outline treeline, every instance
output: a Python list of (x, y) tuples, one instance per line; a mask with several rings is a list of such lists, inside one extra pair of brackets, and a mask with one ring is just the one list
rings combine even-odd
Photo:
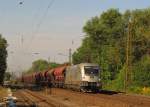
[(5, 71), (7, 67), (7, 60), (6, 62), (7, 54), (7, 49), (6, 51), (7, 45), (7, 41), (3, 38), (1, 34), (0, 35), (0, 85), (4, 84), (3, 83), (5, 72)]
[(49, 68), (54, 68), (60, 65), (60, 64), (53, 62), (49, 62), (45, 60), (41, 59), (40, 59), (38, 60), (37, 60), (33, 62), (31, 67), (26, 71), (24, 72), (26, 73), (39, 72), (43, 71), (44, 70), (51, 69)]
[[(85, 37), (82, 42), (82, 44), (73, 54), (73, 63), (75, 64), (83, 62), (88, 62), (97, 63), (100, 65), (101, 69), (101, 75), (104, 86), (104, 88), (107, 88), (115, 90), (123, 90), (124, 86), (124, 80), (126, 65), (126, 54), (127, 42), (127, 38), (129, 31), (130, 30), (131, 40), (131, 47), (130, 51), (131, 55), (129, 59), (131, 62), (131, 80), (129, 85), (128, 83), (128, 88), (133, 89), (133, 87), (150, 87), (150, 8), (146, 8), (148, 9), (140, 9), (134, 10), (132, 11), (128, 10), (123, 13), (119, 12), (119, 10), (117, 9), (110, 9), (105, 12), (103, 12), (100, 16), (96, 16), (87, 21), (87, 22), (83, 28), (84, 34), (85, 32)], [(130, 25), (130, 29), (129, 28), (129, 23)]]

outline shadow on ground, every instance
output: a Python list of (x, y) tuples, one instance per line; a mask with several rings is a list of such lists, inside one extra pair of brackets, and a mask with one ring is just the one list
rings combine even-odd
[(123, 93), (125, 92), (114, 91), (106, 90), (102, 90), (98, 93), (102, 94), (111, 95), (122, 93)]

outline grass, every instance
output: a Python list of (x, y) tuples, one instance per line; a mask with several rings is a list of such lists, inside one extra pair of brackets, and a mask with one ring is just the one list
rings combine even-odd
[(8, 96), (7, 95), (7, 89), (0, 86), (0, 98)]
[[(136, 94), (150, 96), (150, 87), (141, 87), (135, 86), (131, 86), (127, 88), (127, 93), (132, 94)], [(103, 87), (103, 89), (108, 90), (116, 91), (120, 91), (123, 92), (124, 90), (122, 86), (124, 86), (119, 84), (119, 85), (113, 84), (113, 82), (109, 82), (111, 83)]]

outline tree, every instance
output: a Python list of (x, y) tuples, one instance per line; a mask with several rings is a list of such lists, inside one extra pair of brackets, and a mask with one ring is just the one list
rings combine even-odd
[(150, 25), (150, 19), (149, 21), (150, 15), (150, 8), (146, 8), (148, 9), (139, 9), (132, 12), (132, 19), (133, 17), (132, 21), (133, 25), (132, 23), (133, 33), (132, 37), (133, 41), (132, 39), (133, 49), (133, 60), (134, 62), (139, 61), (146, 53), (147, 55), (147, 52), (150, 47), (150, 31), (149, 33)]
[(26, 72), (38, 72), (49, 69), (50, 68), (54, 68), (58, 66), (59, 66), (59, 64), (52, 62), (49, 63), (48, 61), (41, 59), (35, 61), (32, 63), (32, 67)]
[(108, 80), (114, 79), (120, 68), (122, 63), (120, 61), (124, 59), (124, 55), (121, 55), (119, 52), (122, 50), (124, 50), (121, 42), (124, 36), (124, 22), (122, 14), (116, 9), (109, 9), (109, 10), (103, 13), (102, 14), (102, 15), (98, 17), (99, 16), (94, 17), (86, 23), (86, 24), (83, 28), (83, 30), (86, 36), (85, 37), (82, 44), (73, 55), (73, 60), (78, 63), (85, 62), (90, 62), (97, 63), (101, 66), (102, 72), (103, 70), (102, 76), (104, 80), (104, 81), (110, 79)]
[(73, 63), (76, 64), (82, 63), (85, 62), (92, 62), (91, 53), (92, 53), (91, 50), (92, 52), (90, 45), (90, 39), (89, 38), (85, 38), (83, 41), (82, 46), (80, 48), (79, 47), (75, 53), (74, 52), (72, 56), (73, 58)]
[[(149, 74), (147, 71), (149, 63), (144, 63), (147, 65), (143, 65), (141, 63), (142, 61), (144, 64), (143, 57), (149, 53), (150, 53), (150, 19), (150, 8), (146, 8), (148, 9), (137, 9), (132, 11), (128, 10), (123, 13), (120, 13), (118, 9), (110, 9), (105, 12), (103, 12), (100, 16), (96, 16), (87, 21), (83, 28), (84, 34), (85, 32), (85, 37), (82, 42), (82, 45), (75, 51), (73, 55), (73, 59), (74, 63), (89, 62), (97, 63), (100, 65), (102, 73), (101, 75), (102, 79), (103, 82), (108, 83), (108, 82), (113, 85), (114, 84), (109, 81), (120, 81), (121, 77), (125, 77), (122, 75), (126, 73), (123, 73), (126, 67), (126, 55), (127, 37), (129, 29), (128, 30), (129, 20), (131, 25), (130, 31), (131, 29), (131, 43), (132, 45), (130, 50), (131, 54), (131, 64), (134, 70), (135, 71), (131, 70), (131, 72), (134, 72), (134, 83), (141, 85), (142, 83), (146, 85), (149, 83), (148, 79), (149, 78)], [(143, 69), (138, 68), (141, 64)], [(141, 70), (136, 72), (135, 72), (137, 68), (138, 69)], [(139, 83), (138, 78), (140, 78), (141, 83)], [(139, 77), (139, 76), (143, 74), (144, 76)], [(143, 77), (146, 76), (147, 78)], [(147, 73), (148, 75), (145, 74)], [(147, 80), (142, 80), (145, 79)]]
[(10, 72), (5, 72), (5, 81), (9, 81), (12, 76)]
[(4, 84), (3, 83), (5, 71), (7, 67), (6, 61), (7, 55), (7, 49), (6, 51), (7, 46), (7, 42), (2, 36), (1, 34), (0, 36), (0, 85)]
[(150, 56), (148, 55), (144, 55), (146, 56), (143, 56), (141, 60), (135, 63), (133, 70), (133, 75), (134, 73), (133, 77), (133, 81), (134, 85), (139, 86), (145, 87), (149, 87), (150, 85)]
[(49, 65), (50, 68), (55, 68), (59, 66), (60, 64), (54, 62), (50, 62)]
[(32, 63), (32, 67), (34, 71), (39, 72), (37, 71), (42, 71), (42, 70), (50, 68), (49, 67), (49, 65), (47, 61), (45, 60), (40, 59), (38, 60), (37, 60)]

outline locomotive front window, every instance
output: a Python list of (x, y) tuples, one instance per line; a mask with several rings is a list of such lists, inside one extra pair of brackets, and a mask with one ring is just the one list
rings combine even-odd
[(91, 74), (98, 75), (99, 71), (99, 67), (91, 66), (85, 66), (84, 68), (85, 74)]

